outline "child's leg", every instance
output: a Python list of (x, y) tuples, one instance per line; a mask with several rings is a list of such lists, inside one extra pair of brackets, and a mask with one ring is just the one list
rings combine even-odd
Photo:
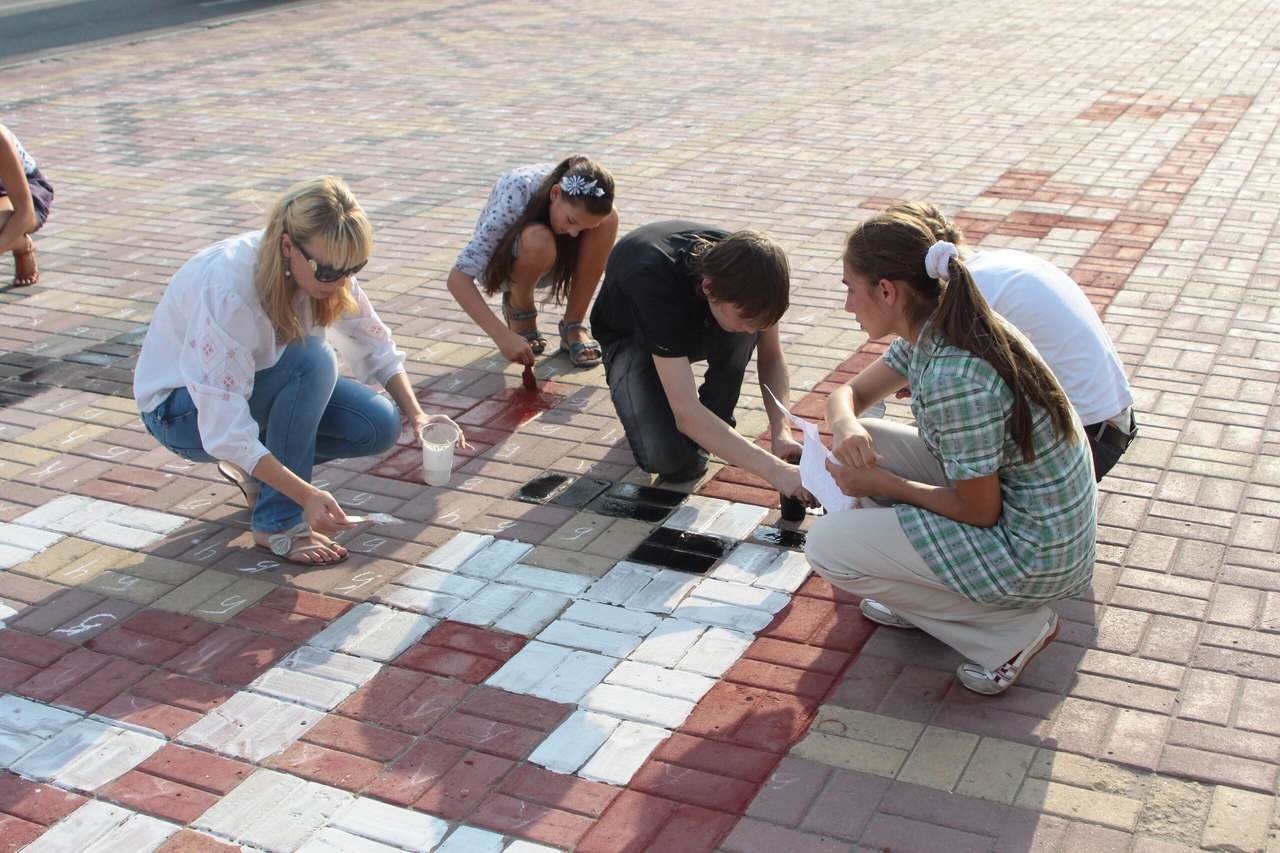
[[(556, 248), (554, 233), (546, 225), (535, 223), (524, 227), (515, 246), (516, 256), (511, 268), (511, 278), (507, 285), (509, 290), (503, 297), (513, 313), (536, 315), (535, 290), (538, 283), (551, 269), (555, 262)], [(537, 331), (537, 316), (518, 318), (514, 316), (507, 321), (512, 330), (522, 334)], [(531, 340), (537, 355), (546, 348), (546, 339), (539, 335)]]
[(638, 466), (644, 471), (684, 481), (700, 476), (699, 466), (705, 472), (705, 460), (698, 454), (696, 445), (679, 431), (651, 355), (629, 339), (622, 339), (605, 346), (604, 357), (606, 380), (614, 406)]
[[(585, 323), (590, 304), (602, 277), (609, 254), (616, 240), (618, 228), (618, 217), (615, 209), (597, 226), (581, 233), (579, 240), (578, 254), (565, 306), (564, 324)], [(566, 330), (564, 336), (568, 344), (591, 342), (590, 330), (581, 327)], [(583, 352), (582, 359), (601, 356), (598, 346), (589, 348)]]

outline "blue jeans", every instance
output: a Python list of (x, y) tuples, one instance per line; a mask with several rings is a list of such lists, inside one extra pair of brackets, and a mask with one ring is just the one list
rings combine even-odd
[[(333, 349), (319, 337), (311, 336), (286, 347), (277, 364), (255, 373), (253, 391), (248, 401), (250, 414), (260, 427), (260, 440), (279, 462), (303, 480), (310, 482), (314, 465), (334, 459), (374, 455), (390, 450), (402, 433), (399, 413), (389, 400), (357, 382), (337, 375), (337, 362)], [(159, 406), (141, 417), (148, 430), (163, 446), (187, 460), (199, 462), (217, 461), (205, 451), (198, 429), (196, 408), (186, 388), (175, 389)], [(252, 528), (258, 532), (277, 533), (297, 525), (302, 519), (302, 507), (264, 482), (253, 512)]]
[[(604, 345), (603, 358), (610, 395), (638, 466), (645, 471), (677, 482), (693, 479), (706, 470), (706, 460), (699, 453), (697, 444), (680, 432), (651, 355), (628, 337)], [(745, 372), (759, 337), (754, 333), (728, 333), (713, 324), (705, 330), (698, 350), (689, 357), (691, 362), (705, 360), (709, 363), (699, 393), (700, 402), (729, 426), (737, 425), (733, 413), (738, 401)]]

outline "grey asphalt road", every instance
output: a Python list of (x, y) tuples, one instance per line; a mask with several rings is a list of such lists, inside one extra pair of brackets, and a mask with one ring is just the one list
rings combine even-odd
[(301, 0), (0, 0), (0, 64), (7, 64), (98, 44), (152, 34), (165, 30), (205, 24), (245, 15), (265, 8), (298, 4)]

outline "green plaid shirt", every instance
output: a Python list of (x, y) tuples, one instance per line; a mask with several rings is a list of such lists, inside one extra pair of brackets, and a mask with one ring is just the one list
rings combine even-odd
[(923, 441), (952, 481), (972, 479), (999, 472), (1003, 508), (995, 525), (985, 528), (960, 523), (912, 505), (900, 504), (895, 509), (903, 529), (916, 551), (941, 581), (972, 600), (1000, 606), (1027, 607), (1080, 594), (1092, 580), (1096, 536), (1096, 489), (1089, 446), (1073, 413), (1078, 440), (1056, 437), (1048, 413), (1033, 405), (1033, 461), (1025, 463), (1011, 433), (1012, 394), (995, 370), (981, 358), (931, 337), (927, 324), (916, 348), (903, 339), (894, 340), (882, 359), (910, 381), (912, 409)]

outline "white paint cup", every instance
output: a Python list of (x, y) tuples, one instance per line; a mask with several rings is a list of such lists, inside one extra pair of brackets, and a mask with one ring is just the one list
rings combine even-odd
[(432, 423), (420, 431), (423, 454), (423, 475), (426, 483), (432, 486), (443, 486), (448, 484), (452, 471), (455, 444), (459, 436), (458, 430), (452, 425), (445, 423)]

